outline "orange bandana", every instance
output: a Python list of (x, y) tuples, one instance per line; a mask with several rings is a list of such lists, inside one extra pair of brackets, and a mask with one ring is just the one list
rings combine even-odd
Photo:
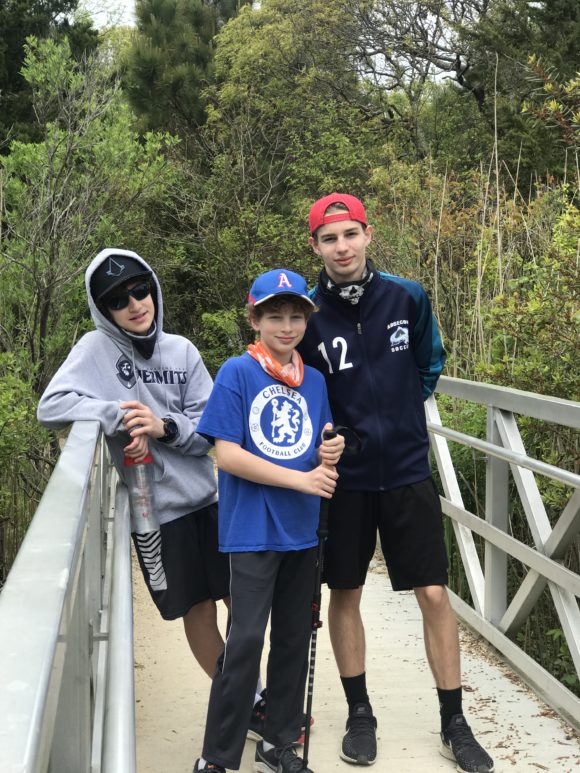
[(248, 352), (261, 366), (269, 375), (291, 387), (296, 387), (301, 385), (304, 375), (304, 368), (302, 358), (296, 350), (293, 350), (291, 362), (283, 366), (273, 357), (259, 340), (248, 346)]

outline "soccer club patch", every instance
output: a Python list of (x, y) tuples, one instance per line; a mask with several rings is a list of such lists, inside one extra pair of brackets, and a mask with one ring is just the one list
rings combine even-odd
[(312, 425), (305, 398), (292, 388), (280, 384), (267, 387), (261, 390), (255, 398), (250, 409), (249, 426), (252, 439), (262, 454), (275, 460), (293, 459), (301, 456), (309, 450), (312, 439)]
[(123, 386), (130, 390), (137, 383), (132, 362), (126, 357), (123, 355), (116, 361), (117, 377)]
[(394, 331), (390, 333), (389, 338), (391, 350), (393, 352), (402, 351), (409, 348), (409, 331), (407, 325), (397, 325)]

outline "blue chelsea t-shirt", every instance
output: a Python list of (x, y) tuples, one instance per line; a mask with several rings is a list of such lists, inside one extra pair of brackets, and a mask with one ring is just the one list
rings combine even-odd
[[(293, 469), (309, 471), (318, 465), (317, 452), (324, 424), (332, 421), (324, 378), (318, 371), (305, 365), (303, 383), (297, 388), (289, 387), (268, 375), (248, 353), (226, 361), (218, 373), (213, 389), (196, 431), (212, 440), (221, 439), (239, 444), (244, 449), (271, 462)], [(316, 530), (318, 525), (320, 498), (288, 489), (254, 483), (219, 470), (219, 549), (223, 552), (262, 551), (266, 550), (283, 551), (309, 548), (317, 544)]]

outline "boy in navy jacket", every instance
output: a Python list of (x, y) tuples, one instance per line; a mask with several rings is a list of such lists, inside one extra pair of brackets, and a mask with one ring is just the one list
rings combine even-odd
[(427, 655), (437, 687), (441, 717), (441, 752), (466, 773), (492, 773), (494, 762), (476, 741), (463, 715), (458, 632), (446, 588), (448, 578), (440, 502), (430, 474), (428, 437), (423, 401), (432, 393), (445, 362), (445, 354), (428, 297), (419, 283), (377, 271), (365, 254), (373, 234), (362, 202), (350, 194), (334, 193), (315, 201), (309, 215), (310, 245), (325, 265), (310, 296), (320, 311), (310, 319), (300, 350), (305, 362), (324, 373), (334, 420), (355, 430), (363, 441), (361, 453), (342, 459), (338, 466), (340, 481), (330, 506), (324, 577), (331, 591), (328, 628), (350, 712), (340, 756), (351, 764), (370, 765), (376, 761), (376, 724), (366, 687), (364, 626), (359, 612), (362, 591), (378, 531), (393, 590), (414, 590), (423, 616)]

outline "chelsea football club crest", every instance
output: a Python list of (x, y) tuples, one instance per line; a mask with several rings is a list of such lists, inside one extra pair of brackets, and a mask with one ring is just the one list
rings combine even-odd
[(249, 427), (253, 442), (263, 454), (274, 459), (292, 459), (302, 455), (308, 451), (312, 438), (312, 424), (304, 397), (292, 388), (279, 384), (263, 388), (255, 398), (250, 409)]

